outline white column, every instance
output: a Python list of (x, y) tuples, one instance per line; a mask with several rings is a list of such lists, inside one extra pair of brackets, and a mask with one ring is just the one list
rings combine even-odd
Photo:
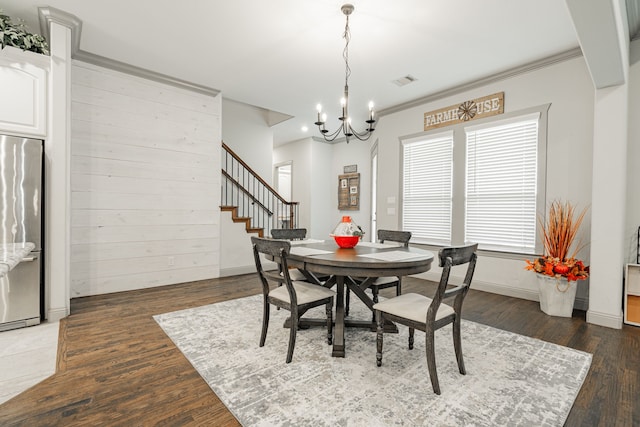
[(626, 182), (628, 107), (628, 83), (618, 86), (596, 90), (594, 118), (593, 169), (591, 217), (591, 240), (589, 294), (589, 308), (587, 315), (587, 322), (618, 329), (622, 327), (622, 310), (623, 268), (626, 257), (624, 248), (626, 211)]
[(70, 82), (71, 60), (71, 29), (51, 20), (49, 32), (49, 40), (51, 55), (51, 68), (49, 80), (48, 130), (45, 145), (45, 226), (46, 234), (45, 253), (46, 313), (48, 321), (55, 321), (67, 316), (70, 311), (69, 287), (70, 283), (70, 198)]
[[(596, 89), (594, 109), (592, 204), (589, 305), (587, 322), (618, 329), (622, 327), (623, 270), (627, 255), (625, 251), (625, 235), (626, 215), (628, 207), (627, 188), (628, 127), (629, 115), (629, 36), (626, 24), (626, 3), (622, 0), (612, 0), (600, 3), (602, 10), (594, 10), (583, 3), (582, 8), (592, 14), (592, 23), (607, 22), (609, 30), (595, 31), (590, 44), (590, 68)], [(603, 39), (614, 39), (602, 47)]]

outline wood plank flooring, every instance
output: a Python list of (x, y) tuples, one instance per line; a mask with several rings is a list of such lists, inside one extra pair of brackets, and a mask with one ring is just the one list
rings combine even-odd
[[(257, 275), (251, 274), (211, 280), (72, 300), (71, 315), (61, 322), (57, 373), (46, 380), (0, 406), (0, 426), (77, 426), (81, 425), (168, 426), (194, 425), (237, 426), (238, 422), (190, 365), (152, 318), (153, 315), (260, 293)], [(464, 318), (502, 329), (590, 352), (594, 355), (591, 370), (567, 420), (566, 426), (640, 426), (640, 328), (629, 326), (617, 330), (586, 324), (584, 312), (575, 311), (572, 319), (551, 317), (539, 311), (539, 303), (472, 290), (465, 301)], [(407, 277), (403, 282), (403, 292), (433, 293), (432, 283)], [(382, 290), (381, 295), (391, 296), (394, 290)], [(375, 349), (372, 349), (372, 368), (375, 363)]]

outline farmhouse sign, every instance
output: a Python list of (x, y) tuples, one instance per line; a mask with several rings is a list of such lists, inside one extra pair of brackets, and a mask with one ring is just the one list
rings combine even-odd
[(498, 93), (463, 102), (463, 103), (424, 113), (424, 131), (428, 130), (460, 123), (480, 118), (487, 117), (504, 113), (504, 91)]

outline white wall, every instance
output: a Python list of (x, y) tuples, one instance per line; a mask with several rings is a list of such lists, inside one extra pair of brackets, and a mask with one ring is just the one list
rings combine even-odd
[[(331, 145), (333, 152), (333, 163), (330, 184), (332, 202), (328, 217), (332, 220), (331, 226), (329, 231), (330, 233), (340, 220), (343, 215), (349, 215), (355, 223), (361, 227), (365, 232), (365, 240), (369, 240), (371, 233), (370, 227), (371, 211), (371, 178), (370, 174), (371, 168), (371, 140), (367, 141), (361, 141), (354, 139), (348, 143), (342, 142)], [(344, 166), (348, 165), (357, 165), (357, 172), (360, 173), (360, 205), (358, 210), (338, 210), (338, 176), (344, 173)]]
[[(423, 113), (500, 91), (505, 91), (505, 113), (515, 112), (532, 107), (550, 103), (548, 126), (547, 169), (547, 200), (559, 199), (572, 201), (581, 208), (590, 206), (591, 193), (592, 143), (594, 92), (586, 66), (582, 58), (576, 58), (523, 74), (396, 113), (381, 117), (377, 129), (379, 161), (377, 218), (379, 228), (400, 228), (401, 199), (400, 194), (400, 137), (416, 134), (423, 132)], [(524, 257), (508, 259), (484, 255), (480, 257), (474, 279), (474, 288), (533, 300), (537, 299), (537, 286), (534, 274), (524, 270)], [(578, 293), (578, 305), (586, 308), (587, 285), (580, 282)], [(579, 237), (588, 243), (590, 235), (590, 217), (588, 213)], [(387, 197), (396, 197), (396, 215), (387, 215)], [(439, 269), (435, 268), (422, 276), (434, 279), (439, 276)], [(588, 248), (578, 254), (588, 262)]]
[[(353, 141), (348, 144), (344, 143), (329, 144), (308, 138), (274, 148), (274, 163), (292, 161), (293, 195), (291, 200), (300, 202), (300, 227), (307, 228), (309, 237), (326, 240), (343, 215), (348, 215), (367, 232), (370, 215), (370, 142)], [(342, 174), (344, 165), (358, 165), (361, 189), (360, 209), (356, 211), (338, 211), (338, 175)]]
[(220, 276), (223, 277), (250, 273), (256, 271), (251, 242), (251, 237), (259, 235), (255, 233), (247, 233), (244, 222), (233, 222), (231, 212), (221, 212), (220, 219), (220, 247), (225, 249), (220, 252)]
[(312, 237), (314, 232), (311, 222), (311, 205), (312, 195), (310, 190), (312, 181), (312, 164), (311, 160), (312, 156), (312, 147), (313, 141), (310, 139), (304, 139), (273, 148), (273, 164), (278, 164), (290, 161), (292, 166), (292, 201), (299, 202), (298, 210), (298, 228), (307, 228), (307, 233), (308, 237)]
[(219, 277), (220, 189), (221, 96), (211, 97), (80, 62), (74, 61), (72, 70), (71, 109), (71, 195), (72, 199), (71, 297), (108, 293)]
[(222, 140), (246, 163), (269, 184), (273, 183), (273, 131), (267, 124), (267, 110), (226, 99), (222, 99), (222, 114), (224, 118), (222, 126)]
[[(273, 170), (274, 161), (273, 156), (273, 131), (269, 126), (267, 120), (267, 110), (223, 98), (221, 103), (223, 120), (221, 133), (223, 142), (233, 151), (268, 184), (273, 186), (274, 181)], [(244, 224), (232, 224), (230, 212), (222, 212), (221, 247), (225, 248), (220, 257), (220, 267), (222, 275), (244, 274), (255, 270), (255, 265), (251, 248), (250, 237), (257, 234), (248, 234), (244, 229)], [(219, 205), (219, 199), (215, 202)]]
[[(327, 161), (313, 152), (314, 144), (322, 144), (310, 139), (287, 144), (274, 150), (274, 162), (292, 160), (294, 165), (309, 171), (311, 178), (294, 174), (294, 194), (301, 203), (302, 217), (312, 225), (315, 219), (321, 219), (328, 224), (313, 227), (313, 237), (326, 238), (326, 229), (331, 230), (342, 215), (349, 215), (370, 234), (370, 149), (375, 140), (378, 144), (378, 228), (400, 229), (401, 208), (400, 185), (401, 169), (400, 165), (401, 137), (423, 133), (423, 116), (425, 112), (500, 91), (505, 91), (505, 114), (551, 103), (548, 114), (546, 181), (547, 201), (558, 199), (571, 201), (580, 208), (590, 207), (591, 187), (594, 91), (584, 60), (580, 57), (522, 74), (484, 86), (381, 117), (373, 140), (365, 143), (354, 141), (348, 143), (324, 144), (325, 148), (331, 150), (331, 175), (317, 174), (319, 165)], [(538, 295), (535, 275), (524, 269), (526, 256), (505, 257), (481, 255), (474, 279), (474, 288), (537, 301)], [(361, 205), (359, 211), (337, 211), (337, 176), (342, 173), (344, 165), (357, 164), (361, 177)], [(581, 281), (578, 291), (576, 306), (586, 310), (588, 302), (588, 284)], [(590, 239), (590, 213), (587, 213), (578, 238), (587, 243)], [(440, 271), (437, 267), (420, 277), (439, 279)], [(589, 250), (588, 246), (577, 255), (589, 263)], [(315, 192), (321, 192), (321, 203), (315, 203)], [(386, 210), (391, 207), (395, 208), (395, 214), (389, 215)], [(387, 203), (388, 198), (395, 198), (396, 205)], [(307, 211), (307, 201), (312, 203)]]
[(330, 215), (326, 215), (327, 207), (332, 207), (337, 208), (338, 202), (337, 190), (338, 186), (338, 179), (333, 170), (334, 163), (335, 146), (314, 140), (311, 140), (311, 152), (309, 173), (310, 177), (308, 178), (310, 186), (308, 192), (310, 196), (310, 210), (309, 215), (311, 232), (310, 237), (323, 240), (329, 239), (329, 235), (333, 230), (339, 220), (338, 216)]
[(627, 170), (627, 205), (628, 209), (627, 213), (627, 217), (625, 249), (627, 256), (627, 262), (636, 263), (637, 247), (637, 231), (640, 224), (640, 174), (640, 99), (637, 95), (640, 91), (640, 39), (631, 43), (631, 61), (629, 73), (629, 120)]

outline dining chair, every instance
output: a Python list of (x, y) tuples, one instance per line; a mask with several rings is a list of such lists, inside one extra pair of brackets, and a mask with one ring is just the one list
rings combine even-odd
[(280, 229), (271, 229), (271, 236), (276, 239), (297, 240), (301, 240), (306, 238), (307, 228), (292, 228), (290, 229), (284, 228)]
[[(262, 284), (263, 302), (263, 321), (259, 347), (264, 347), (267, 333), (270, 314), (270, 305), (289, 310), (291, 314), (289, 341), (286, 363), (291, 363), (294, 350), (299, 321), (306, 311), (317, 306), (325, 305), (327, 321), (327, 337), (328, 345), (332, 344), (333, 315), (332, 314), (335, 292), (329, 289), (311, 283), (291, 280), (287, 263), (287, 258), (290, 253), (290, 241), (251, 237), (256, 268)], [(261, 261), (261, 254), (278, 260), (282, 267), (282, 273), (276, 273), (264, 270)], [(271, 289), (270, 282), (282, 285)]]
[[(413, 293), (403, 294), (378, 303), (373, 306), (377, 325), (376, 363), (379, 368), (382, 363), (382, 355), (384, 330), (383, 326), (386, 319), (409, 327), (409, 350), (413, 349), (415, 328), (425, 332), (426, 338), (426, 354), (428, 369), (433, 389), (436, 394), (441, 394), (436, 368), (434, 340), (435, 331), (453, 322), (453, 335), (454, 347), (459, 371), (462, 375), (466, 374), (462, 353), (460, 328), (462, 304), (469, 289), (476, 265), (477, 255), (477, 243), (468, 245), (444, 248), (439, 251), (439, 266), (443, 268), (440, 282), (433, 298)], [(448, 289), (450, 273), (452, 266), (468, 264), (465, 277), (462, 284)], [(452, 305), (442, 303), (443, 300), (455, 297)]]
[[(401, 295), (401, 277), (393, 276), (388, 277), (379, 277), (368, 287), (371, 289), (374, 303), (378, 302), (379, 291), (382, 289), (394, 287), (396, 288), (396, 295)], [(387, 230), (378, 230), (378, 240), (380, 243), (391, 242), (401, 243), (404, 247), (408, 247), (412, 235), (410, 231)], [(347, 287), (345, 307), (345, 312), (348, 316), (350, 303), (350, 292)]]
[[(276, 239), (293, 240), (302, 240), (306, 238), (307, 228), (297, 228), (289, 229), (284, 228), (280, 229), (271, 229), (271, 236)], [(309, 281), (300, 270), (293, 268), (289, 272), (292, 280)]]

